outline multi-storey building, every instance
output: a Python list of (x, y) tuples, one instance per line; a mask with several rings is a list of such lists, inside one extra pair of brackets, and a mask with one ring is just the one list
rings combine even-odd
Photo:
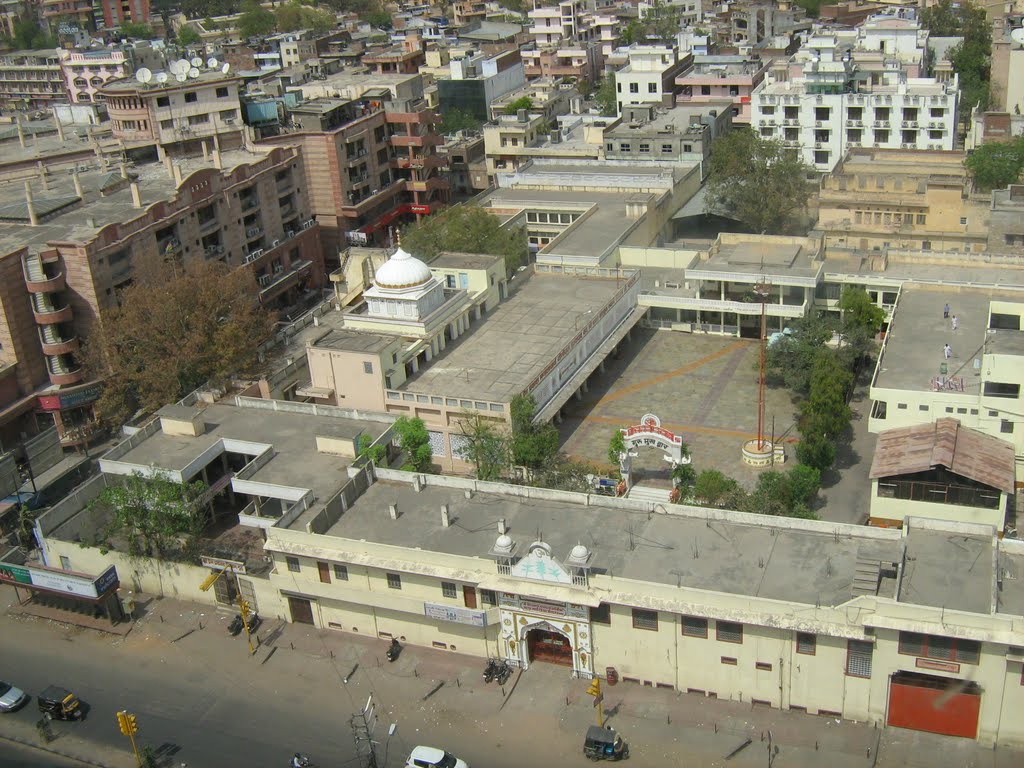
[(580, 94), (571, 83), (567, 83), (561, 78), (539, 78), (528, 82), (524, 86), (508, 93), (490, 102), (489, 115), (491, 120), (495, 120), (501, 115), (506, 113), (510, 104), (524, 98), (530, 101), (529, 112), (540, 114), (548, 120), (553, 120), (571, 110), (575, 106), (578, 113)]
[(386, 47), (381, 49), (371, 48), (361, 57), (361, 63), (377, 74), (417, 74), (420, 65), (425, 63), (424, 43), (419, 34), (409, 33), (404, 38), (400, 44)]
[(714, 100), (729, 99), (733, 100), (733, 123), (749, 125), (751, 113), (751, 94), (763, 80), (770, 64), (754, 57), (735, 55), (695, 55), (690, 66), (675, 79), (680, 91), (676, 101), (681, 104)]
[(201, 143), (215, 138), (222, 148), (241, 146), (243, 127), (240, 109), (241, 78), (225, 74), (219, 69), (207, 70), (191, 70), (195, 76), (158, 72), (148, 84), (140, 83), (133, 77), (110, 81), (97, 90), (97, 97), (106, 101), (114, 137), (123, 140), (129, 148), (158, 145), (171, 154), (197, 154)]
[(670, 106), (674, 101), (676, 77), (692, 63), (692, 56), (688, 54), (681, 56), (675, 46), (634, 44), (626, 50), (627, 64), (615, 72), (616, 98), (618, 113), (622, 114), (625, 107), (645, 104)]
[(59, 55), (61, 69), (63, 73), (68, 99), (71, 103), (89, 103), (97, 101), (97, 94), (108, 81), (125, 78), (131, 74), (128, 58), (123, 51), (104, 49), (81, 51), (62, 50)]
[(347, 232), (358, 233), (360, 242), (365, 236), (386, 238), (386, 227), (396, 220), (414, 218), (431, 213), (448, 201), (448, 186), (439, 172), (443, 162), (436, 149), (444, 140), (435, 132), (439, 117), (414, 93), (410, 99), (394, 99), (387, 87), (364, 91), (360, 99), (312, 99), (290, 110), (292, 127), (280, 135), (262, 139), (264, 145), (299, 145), (306, 160), (304, 167), (311, 206), (323, 230), (324, 248), (332, 262), (346, 243)]
[(818, 37), (811, 40), (790, 63), (777, 63), (769, 75), (752, 93), (752, 125), (762, 137), (780, 139), (787, 146), (799, 148), (803, 161), (820, 171), (831, 171), (849, 148), (860, 147), (951, 150), (954, 146), (959, 82), (955, 73), (942, 73), (936, 78), (909, 77), (897, 58), (886, 59), (884, 71), (872, 73), (868, 79), (861, 76), (857, 51), (837, 52), (835, 37)]
[(481, 53), (450, 59), (448, 77), (437, 81), (439, 111), (443, 114), (456, 109), (466, 112), (482, 121), (488, 119), (490, 105), (503, 96), (523, 87), (526, 83), (523, 60), (518, 49), (491, 56)]
[(540, 113), (520, 109), (516, 115), (498, 114), (495, 120), (483, 126), (483, 132), (487, 174), (493, 182), (499, 172), (512, 172), (531, 163), (534, 159), (561, 160), (575, 162), (583, 160), (596, 160), (602, 157), (602, 128), (586, 124), (579, 120), (562, 126), (552, 123)]
[(1010, 36), (1014, 29), (1020, 28), (1024, 22), (1024, 16), (1006, 17), (1003, 23), (996, 26), (993, 34), (991, 64), (991, 86), (992, 108), (997, 111), (1018, 114), (1024, 109), (1024, 43), (1015, 41)]
[(612, 18), (605, 14), (599, 22), (584, 0), (564, 0), (556, 5), (545, 4), (543, 0), (537, 0), (528, 14), (531, 24), (528, 31), (534, 43), (521, 51), (527, 77), (564, 76), (594, 82), (601, 68), (603, 50), (613, 48)]
[(652, 162), (670, 164), (706, 164), (710, 158), (710, 147), (715, 139), (729, 130), (732, 125), (731, 101), (709, 102), (697, 105), (678, 106), (666, 112), (650, 107), (626, 107), (622, 121), (604, 131), (605, 159), (638, 163)]
[(48, 109), (51, 105), (65, 100), (64, 76), (60, 64), (60, 57), (53, 49), (38, 51), (23, 51), (0, 54), (0, 107), (10, 110)]
[[(110, 166), (99, 145), (90, 163), (76, 137), (73, 141), (37, 140), (25, 150), (7, 149), (0, 173), (19, 182), (0, 186), (0, 272), (6, 276), (0, 294), (0, 356), (13, 382), (0, 406), (0, 437), (6, 441), (23, 432), (32, 432), (32, 413), (52, 414), (65, 445), (88, 440), (93, 421), (92, 404), (100, 392), (82, 365), (81, 348), (100, 312), (116, 303), (119, 289), (131, 283), (137, 265), (155, 257), (183, 262), (214, 259), (254, 272), (260, 302), (269, 309), (296, 304), (305, 288), (319, 287), (325, 280), (319, 232), (307, 202), (301, 156), (293, 147), (264, 152), (213, 149), (198, 157), (135, 166), (131, 175), (124, 164)], [(31, 175), (26, 179), (21, 155), (32, 157), (45, 148), (46, 160), (30, 162)]]
[(983, 252), (989, 250), (990, 199), (971, 195), (971, 181), (963, 164), (966, 154), (959, 151), (905, 150), (856, 148), (849, 150), (845, 158), (820, 182), (818, 227), (824, 234), (826, 245), (870, 251), (882, 251), (892, 248), (929, 251)]
[(151, 18), (150, 0), (98, 0), (95, 20), (97, 28), (114, 29), (126, 23), (134, 23), (138, 24), (149, 23)]

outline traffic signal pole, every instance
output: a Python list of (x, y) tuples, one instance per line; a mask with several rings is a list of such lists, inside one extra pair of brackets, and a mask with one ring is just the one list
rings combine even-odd
[(139, 766), (142, 768), (142, 760), (135, 741), (134, 736), (138, 729), (136, 716), (125, 711), (118, 711), (116, 714), (121, 733), (129, 737), (132, 748)]
[(603, 694), (601, 690), (601, 682), (599, 677), (594, 677), (589, 688), (587, 689), (586, 693), (594, 697), (594, 706), (597, 711), (597, 723), (599, 727), (604, 727), (603, 698)]

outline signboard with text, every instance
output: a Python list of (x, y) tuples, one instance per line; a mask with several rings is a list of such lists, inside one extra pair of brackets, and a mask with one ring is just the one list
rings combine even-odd
[(486, 612), (456, 606), (452, 606), (430, 603), (424, 603), (424, 615), (429, 618), (472, 626), (484, 627), (486, 623)]
[(99, 576), (95, 577), (49, 568), (34, 566), (26, 566), (0, 562), (0, 582), (30, 586), (46, 590), (93, 599), (98, 598), (117, 586), (118, 578), (115, 566), (111, 565)]

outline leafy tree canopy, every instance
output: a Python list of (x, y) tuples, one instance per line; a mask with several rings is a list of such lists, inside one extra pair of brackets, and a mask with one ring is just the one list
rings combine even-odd
[(507, 104), (504, 111), (508, 115), (516, 115), (519, 110), (525, 110), (530, 111), (533, 107), (533, 100), (528, 96), (523, 96)]
[(459, 451), (460, 457), (474, 465), (477, 480), (496, 481), (509, 464), (509, 439), (500, 422), (475, 412), (468, 412), (457, 420), (464, 443)]
[(853, 375), (839, 360), (836, 355), (821, 355), (816, 359), (810, 375), (810, 383), (808, 395), (800, 404), (804, 434), (818, 433), (828, 437), (835, 437), (843, 431), (852, 417), (852, 413), (847, 403), (846, 397), (853, 383)]
[(886, 317), (884, 310), (875, 303), (863, 287), (848, 286), (843, 289), (838, 305), (843, 314), (842, 318), (844, 333), (851, 332), (861, 332), (870, 336), (874, 336), (879, 333)]
[(1019, 137), (1010, 142), (988, 142), (974, 149), (963, 163), (973, 178), (975, 187), (983, 192), (1003, 188), (1018, 181), (1024, 171), (1024, 137)]
[(121, 294), (119, 306), (104, 312), (85, 349), (85, 361), (93, 376), (104, 381), (103, 392), (97, 404), (100, 415), (110, 425), (120, 425), (138, 409), (150, 412), (177, 400), (208, 381), (223, 382), (233, 374), (245, 372), (256, 362), (258, 346), (271, 335), (274, 317), (257, 305), (255, 279), (248, 269), (230, 269), (217, 261), (192, 264), (184, 270), (156, 259), (152, 264), (139, 264), (135, 266), (136, 282)]
[(442, 134), (450, 134), (460, 131), (479, 131), (481, 127), (481, 121), (468, 111), (457, 108), (454, 108), (449, 110), (442, 115), (442, 121), (439, 129)]
[(513, 464), (529, 467), (533, 469), (541, 467), (551, 460), (558, 452), (559, 437), (557, 428), (552, 423), (534, 424), (536, 404), (533, 394), (520, 394), (513, 398), (510, 407), (512, 423), (512, 433), (510, 445)]
[(735, 129), (715, 140), (711, 147), (710, 174), (707, 189), (707, 212), (733, 216), (752, 231), (779, 234), (793, 229), (797, 215), (806, 208), (812, 190), (806, 175), (812, 170), (802, 162), (797, 152), (784, 148), (781, 142), (762, 138), (748, 129)]
[(35, 19), (29, 16), (18, 18), (14, 25), (14, 33), (11, 39), (11, 45), (20, 50), (28, 50), (50, 48), (56, 47), (57, 43), (56, 38), (48, 34), (42, 29)]
[(149, 24), (141, 23), (130, 22), (120, 25), (120, 31), (121, 35), (128, 39), (149, 40), (153, 39), (155, 35), (153, 28)]
[(428, 262), (444, 251), (500, 255), (504, 257), (507, 270), (511, 272), (523, 262), (528, 252), (525, 230), (503, 228), (499, 219), (477, 205), (457, 205), (445, 209), (405, 228), (402, 233), (402, 248)]
[(208, 488), (202, 481), (180, 484), (163, 475), (145, 477), (137, 472), (124, 478), (124, 483), (105, 488), (89, 507), (107, 512), (111, 517), (104, 533), (108, 537), (125, 538), (130, 554), (164, 558), (187, 558), (192, 552), (199, 536), (205, 527), (207, 519), (203, 510), (197, 507), (197, 500)]
[(202, 40), (198, 32), (190, 26), (184, 26), (177, 32), (177, 40), (180, 45), (185, 46), (199, 45), (202, 41)]
[(832, 321), (819, 313), (811, 313), (806, 317), (794, 322), (792, 334), (780, 337), (768, 346), (766, 352), (766, 362), (769, 373), (780, 378), (786, 387), (798, 395), (806, 395), (810, 387), (811, 372), (817, 360), (822, 356), (830, 355), (831, 351), (824, 345), (832, 338), (834, 325)]
[(425, 473), (432, 471), (432, 451), (429, 440), (429, 434), (423, 421), (419, 418), (409, 418), (401, 415), (394, 424), (394, 430), (406, 457), (406, 461), (401, 468), (405, 471)]
[(600, 82), (594, 95), (594, 98), (603, 116), (616, 116), (618, 113), (618, 104), (616, 86), (616, 82), (614, 73), (608, 73)]
[(272, 33), (275, 29), (277, 22), (277, 18), (273, 12), (267, 9), (257, 0), (246, 0), (242, 5), (242, 12), (237, 22), (239, 33), (244, 38), (259, 37)]
[(698, 500), (710, 506), (728, 506), (728, 502), (741, 490), (738, 484), (734, 479), (727, 476), (719, 470), (710, 469), (701, 471), (696, 478), (693, 490), (693, 496)]
[(609, 461), (615, 468), (619, 468), (620, 458), (620, 454), (626, 451), (624, 437), (619, 429), (615, 429), (611, 436), (608, 451), (608, 457)]

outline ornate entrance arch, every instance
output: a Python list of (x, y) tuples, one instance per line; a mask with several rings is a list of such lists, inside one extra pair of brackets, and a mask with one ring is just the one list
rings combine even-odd
[(620, 471), (627, 490), (632, 486), (632, 458), (636, 456), (635, 448), (644, 447), (655, 447), (665, 451), (665, 460), (671, 463), (673, 469), (680, 464), (689, 464), (692, 460), (690, 456), (683, 456), (683, 440), (681, 436), (661, 427), (661, 419), (652, 413), (647, 413), (640, 419), (640, 424), (620, 430), (626, 450), (619, 455)]
[(574, 663), (573, 635), (572, 628), (567, 625), (563, 628), (547, 620), (521, 626), (519, 636), (522, 659), (525, 666), (534, 661), (546, 661), (573, 667)]

